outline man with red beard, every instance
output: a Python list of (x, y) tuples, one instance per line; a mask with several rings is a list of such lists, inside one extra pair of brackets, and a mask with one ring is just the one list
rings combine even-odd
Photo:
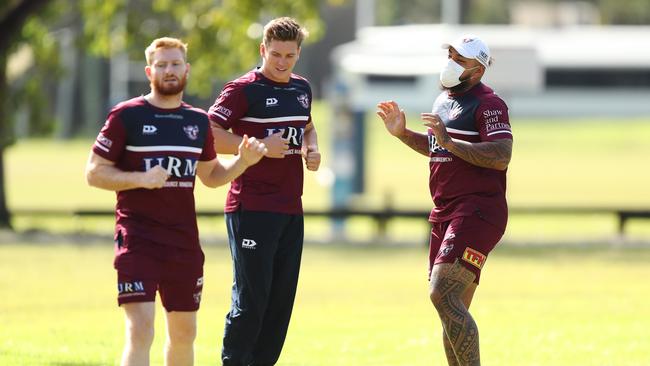
[(239, 144), (237, 157), (224, 164), (216, 158), (207, 112), (184, 103), (182, 97), (190, 67), (186, 60), (187, 46), (178, 39), (162, 38), (153, 41), (145, 52), (147, 64), (145, 71), (151, 86), (151, 93), (121, 103), (113, 108), (95, 142), (86, 169), (86, 177), (89, 185), (117, 192), (114, 268), (118, 271), (118, 304), (124, 309), (126, 317), (126, 341), (121, 365), (149, 365), (149, 352), (154, 336), (155, 295), (157, 290), (166, 309), (167, 335), (165, 350), (165, 365), (193, 365), (193, 344), (196, 333), (196, 314), (201, 300), (204, 256), (199, 243), (193, 190), (196, 175), (206, 186), (215, 187), (227, 183), (239, 176), (248, 167), (258, 162), (267, 151), (266, 146), (255, 138), (244, 135)]

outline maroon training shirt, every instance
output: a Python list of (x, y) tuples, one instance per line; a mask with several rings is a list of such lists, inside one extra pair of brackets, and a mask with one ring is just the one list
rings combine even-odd
[[(435, 141), (435, 136), (430, 134), (430, 192), (435, 205), (428, 220), (435, 222), (445, 222), (457, 217), (478, 213), (486, 220), (500, 227), (505, 227), (507, 221), (506, 184), (506, 171), (479, 167), (465, 161), (439, 146)], [(467, 92), (460, 94), (451, 94), (447, 91), (443, 91), (434, 102), (432, 112), (439, 114), (451, 137), (473, 143), (513, 138), (506, 103), (495, 94), (491, 88), (480, 83)]]
[(274, 212), (290, 214), (302, 214), (303, 170), (301, 151), (303, 137), (306, 125), (311, 122), (311, 105), (312, 95), (309, 81), (292, 73), (289, 83), (281, 83), (270, 80), (256, 69), (251, 71), (237, 79), (226, 84), (208, 113), (211, 121), (220, 125), (225, 129), (231, 129), (234, 134), (262, 139), (274, 133), (281, 132), (289, 142), (289, 149), (286, 156), (281, 159), (263, 157), (260, 162), (250, 167), (239, 177), (232, 182), (226, 201), (225, 212), (235, 212), (239, 206), (247, 210)]
[(164, 187), (159, 189), (134, 189), (117, 192), (116, 219), (116, 234), (138, 236), (159, 244), (190, 249), (199, 249), (198, 229), (196, 222), (195, 204), (193, 192), (198, 161), (210, 161), (216, 157), (208, 118), (206, 112), (184, 103), (177, 109), (161, 109), (150, 104), (141, 96), (119, 104), (110, 112), (106, 121), (93, 146), (93, 152), (104, 158), (114, 162), (116, 167), (124, 171), (145, 171), (159, 164), (167, 170), (170, 176)]

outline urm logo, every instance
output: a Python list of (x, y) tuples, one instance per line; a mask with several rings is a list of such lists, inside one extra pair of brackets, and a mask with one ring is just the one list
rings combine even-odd
[(275, 133), (279, 132), (283, 133), (282, 137), (288, 140), (294, 146), (301, 147), (304, 134), (304, 128), (298, 128), (289, 126), (285, 128), (266, 128), (267, 136), (270, 136)]
[(157, 165), (159, 165), (167, 170), (168, 174), (172, 175), (179, 178), (191, 176), (195, 176), (197, 167), (198, 159), (188, 158), (181, 159), (176, 157), (168, 156), (169, 157), (148, 158), (144, 158), (144, 169), (147, 171)]
[(143, 281), (134, 281), (132, 282), (126, 282), (118, 283), (118, 292), (121, 293), (144, 292), (144, 286), (142, 282)]
[(250, 239), (243, 239), (242, 242), (242, 248), (251, 249), (255, 249), (257, 245), (257, 244), (254, 240)]

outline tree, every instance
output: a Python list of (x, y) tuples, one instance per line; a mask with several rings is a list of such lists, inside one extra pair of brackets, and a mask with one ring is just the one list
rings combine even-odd
[(50, 0), (10, 0), (0, 7), (0, 40), (0, 228), (10, 228), (10, 216), (7, 206), (6, 197), (4, 187), (4, 152), (7, 146), (13, 142), (13, 138), (10, 132), (10, 123), (11, 119), (8, 107), (9, 91), (7, 79), (7, 66), (8, 56), (22, 40), (22, 31), (29, 18), (43, 10)]
[[(132, 59), (144, 59), (143, 49), (155, 38), (166, 35), (178, 37), (189, 43), (189, 58), (192, 63), (192, 80), (189, 84), (190, 92), (205, 96), (211, 93), (215, 81), (226, 79), (253, 66), (258, 59), (258, 47), (263, 25), (274, 17), (287, 15), (298, 19), (311, 32), (310, 41), (316, 40), (323, 32), (323, 26), (319, 16), (319, 0), (273, 0), (199, 0), (185, 1), (163, 0), (139, 1), (114, 0), (4, 0), (0, 6), (0, 96), (0, 227), (10, 228), (10, 215), (5, 197), (3, 155), (5, 148), (14, 141), (10, 120), (12, 116), (6, 102), (11, 92), (8, 87), (6, 69), (8, 55), (21, 44), (38, 44), (39, 32), (24, 32), (28, 23), (44, 25), (52, 22), (52, 17), (60, 16), (78, 6), (84, 26), (84, 40), (80, 44), (96, 55), (109, 56), (121, 52), (127, 52)], [(333, 3), (341, 3), (341, 0), (327, 0)], [(33, 26), (39, 30), (44, 27)]]

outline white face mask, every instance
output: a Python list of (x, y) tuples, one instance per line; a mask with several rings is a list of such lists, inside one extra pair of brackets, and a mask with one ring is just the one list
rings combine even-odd
[[(451, 88), (460, 84), (464, 80), (460, 80), (460, 77), (466, 69), (457, 63), (452, 59), (448, 59), (447, 63), (442, 69), (440, 73), (440, 80), (442, 85), (447, 88)], [(470, 70), (478, 67), (479, 66), (468, 69), (467, 70)]]

